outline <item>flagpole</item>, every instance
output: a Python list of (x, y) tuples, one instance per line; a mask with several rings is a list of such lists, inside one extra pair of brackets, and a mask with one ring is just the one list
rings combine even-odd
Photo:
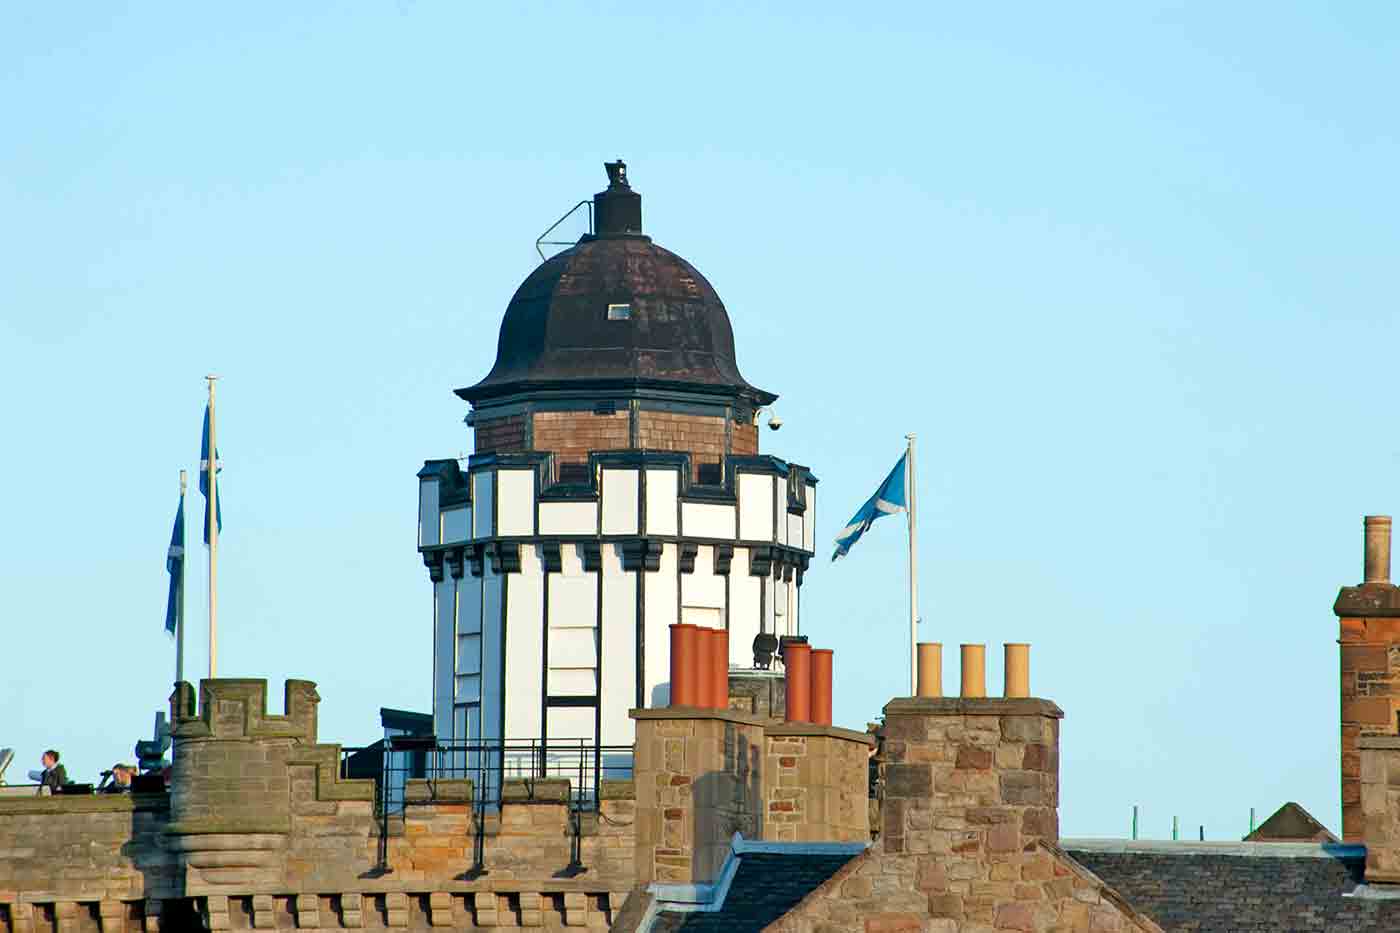
[(915, 466), (915, 433), (906, 435), (907, 442), (906, 489), (908, 508), (909, 586), (910, 636), (910, 696), (917, 696), (917, 625), (918, 621), (917, 574), (916, 494)]
[(215, 375), (205, 377), (208, 383), (209, 445), (207, 461), (204, 467), (207, 471), (209, 494), (207, 501), (208, 514), (206, 519), (209, 532), (209, 612), (208, 621), (209, 679), (217, 677), (217, 540), (218, 536), (217, 507), (217, 453), (215, 415)]
[(187, 543), (187, 537), (183, 521), (185, 496), (187, 487), (187, 470), (179, 470), (180, 498), (180, 521), (181, 539), (179, 543), (181, 554), (178, 576), (175, 583), (177, 592), (176, 611), (176, 683), (183, 682), (184, 638), (184, 620), (185, 612), (184, 581), (186, 560), (184, 556)]

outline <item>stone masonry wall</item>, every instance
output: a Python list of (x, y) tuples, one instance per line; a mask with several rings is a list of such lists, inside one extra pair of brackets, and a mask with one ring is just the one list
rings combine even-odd
[(45, 914), (51, 917), (61, 908), (75, 929), (82, 927), (77, 918), (124, 918), (136, 911), (133, 902), (172, 897), (179, 892), (175, 859), (165, 845), (164, 831), (168, 823), (169, 797), (165, 794), (79, 797), (0, 797), (0, 931), (22, 930), (25, 921), (32, 923), (37, 904), (41, 925)]
[(763, 720), (743, 714), (716, 710), (662, 709), (631, 711), (636, 723), (635, 766), (636, 794), (636, 881), (640, 886), (652, 882), (713, 881), (728, 852), (730, 839), (736, 831), (751, 839), (763, 838)]
[(990, 933), (995, 930), (1036, 931), (1155, 931), (1159, 929), (1056, 846), (1058, 789), (1058, 724), (1062, 712), (1052, 703), (1036, 699), (973, 700), (951, 699), (896, 699), (885, 707), (883, 827), (878, 841), (800, 903), (769, 930), (834, 933), (916, 931), (923, 933)]
[(309, 681), (288, 681), (284, 715), (267, 713), (265, 680), (202, 681), (197, 716), (191, 686), (179, 684), (172, 699), (175, 745), (171, 795), (0, 798), (0, 933), (104, 930), (293, 929), (538, 927), (607, 929), (633, 880), (635, 800), (631, 782), (604, 782), (599, 813), (569, 814), (567, 782), (508, 781), (500, 807), (474, 807), (469, 781), (411, 782), (403, 814), (389, 819), (387, 836), (373, 810), (373, 781), (339, 780), (339, 746), (316, 743), (317, 693)]
[(872, 740), (866, 735), (826, 726), (794, 723), (772, 723), (765, 728), (764, 797), (764, 838), (771, 841), (826, 842), (866, 842), (870, 839), (868, 796), (869, 754)]
[(1361, 842), (1367, 824), (1362, 812), (1361, 763), (1358, 742), (1363, 736), (1396, 735), (1397, 715), (1400, 711), (1400, 618), (1345, 617), (1340, 618), (1341, 698), (1341, 774), (1343, 837), (1346, 842)]
[(736, 832), (751, 840), (786, 841), (868, 841), (869, 833), (867, 800), (869, 736), (843, 729), (806, 724), (786, 724), (732, 710), (666, 708), (631, 711), (637, 723), (635, 774), (636, 788), (636, 872), (638, 882), (713, 882), (729, 852), (731, 839)]
[(1366, 848), (1365, 880), (1369, 884), (1400, 884), (1400, 736), (1373, 736), (1359, 738), (1358, 745), (1360, 764), (1360, 809), (1364, 819), (1363, 835)]

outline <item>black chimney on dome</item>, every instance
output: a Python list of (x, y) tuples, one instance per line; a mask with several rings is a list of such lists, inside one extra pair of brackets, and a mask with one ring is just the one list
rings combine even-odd
[(609, 179), (609, 187), (604, 191), (596, 194), (593, 201), (594, 230), (596, 235), (641, 234), (641, 196), (632, 190), (627, 180), (625, 161), (603, 163)]

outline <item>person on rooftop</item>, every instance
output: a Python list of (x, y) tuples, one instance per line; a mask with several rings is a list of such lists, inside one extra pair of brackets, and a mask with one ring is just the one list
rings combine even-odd
[(39, 776), (38, 782), (41, 786), (48, 787), (51, 793), (59, 793), (61, 787), (69, 783), (64, 766), (59, 763), (60, 756), (58, 751), (50, 749), (45, 751), (41, 757), (43, 769)]
[(118, 763), (113, 765), (110, 772), (107, 776), (111, 779), (103, 783), (99, 790), (103, 793), (129, 793), (132, 789), (132, 780), (136, 773), (136, 767), (129, 765)]

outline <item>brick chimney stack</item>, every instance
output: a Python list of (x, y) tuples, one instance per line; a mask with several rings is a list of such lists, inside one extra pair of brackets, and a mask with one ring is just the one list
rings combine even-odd
[(1364, 736), (1386, 736), (1397, 734), (1397, 713), (1400, 709), (1400, 589), (1390, 582), (1391, 517), (1375, 515), (1364, 518), (1364, 568), (1362, 585), (1342, 587), (1334, 605), (1340, 628), (1341, 690), (1341, 776), (1343, 837), (1346, 842), (1362, 842), (1365, 832), (1362, 805), (1362, 765), (1358, 742)]

